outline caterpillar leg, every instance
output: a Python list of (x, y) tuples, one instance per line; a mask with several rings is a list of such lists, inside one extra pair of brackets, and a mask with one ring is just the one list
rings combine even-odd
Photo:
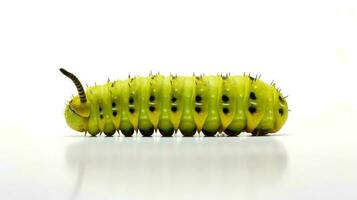
[(244, 120), (240, 119), (237, 119), (233, 121), (232, 122), (224, 131), (228, 136), (238, 136), (245, 128), (246, 124)]
[(113, 136), (115, 134), (116, 130), (113, 124), (109, 122), (108, 121), (105, 125), (105, 127), (103, 131), (106, 136), (109, 137)]
[(193, 120), (191, 121), (182, 121), (180, 124), (180, 130), (183, 136), (187, 137), (191, 137), (195, 135), (196, 131), (196, 126)]
[(105, 130), (104, 133), (106, 136), (111, 137), (115, 134), (116, 130), (114, 129), (110, 129), (112, 130)]
[(152, 136), (153, 132), (154, 132), (154, 128), (149, 119), (144, 119), (140, 120), (139, 118), (139, 123), (138, 125), (140, 132), (144, 137), (148, 137)]
[(219, 118), (215, 118), (211, 119), (212, 118), (207, 118), (207, 119), (204, 125), (202, 130), (203, 134), (207, 137), (211, 137), (215, 136), (219, 129), (220, 125), (220, 123)]
[(169, 119), (165, 120), (160, 120), (158, 126), (160, 134), (164, 137), (168, 137), (172, 136), (174, 132), (174, 128), (172, 124)]
[(134, 132), (134, 128), (129, 121), (122, 121), (120, 124), (120, 130), (124, 136), (129, 137), (131, 137), (132, 136)]
[(233, 136), (237, 136), (242, 132), (239, 130), (235, 130), (228, 128), (227, 127), (224, 131), (227, 135), (233, 137)]
[(256, 129), (252, 132), (252, 136), (264, 136), (268, 134), (268, 133), (272, 131), (266, 130), (260, 130)]

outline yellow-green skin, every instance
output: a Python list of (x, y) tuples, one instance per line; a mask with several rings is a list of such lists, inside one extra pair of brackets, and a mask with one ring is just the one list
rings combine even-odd
[(126, 80), (120, 80), (86, 88), (87, 103), (81, 103), (79, 97), (75, 96), (66, 107), (65, 112), (66, 123), (73, 129), (82, 132), (87, 132), (94, 136), (102, 132), (111, 137), (119, 129), (125, 136), (130, 136), (136, 131), (140, 130), (141, 134), (145, 136), (151, 136), (156, 129), (164, 136), (170, 136), (178, 130), (185, 136), (192, 136), (197, 132), (202, 132), (207, 136), (213, 136), (218, 132), (224, 132), (231, 136), (235, 136), (244, 131), (256, 135), (264, 135), (268, 133), (274, 133), (281, 129), (288, 116), (288, 106), (286, 100), (274, 86), (246, 75), (242, 76), (203, 76), (199, 77), (191, 76), (168, 76), (155, 75), (147, 77), (137, 77)]

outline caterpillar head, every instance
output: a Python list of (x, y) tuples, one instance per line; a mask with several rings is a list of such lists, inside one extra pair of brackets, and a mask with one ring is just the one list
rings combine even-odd
[(248, 118), (248, 131), (254, 132), (258, 135), (269, 133), (274, 133), (280, 130), (286, 121), (288, 116), (288, 105), (285, 97), (282, 96), (280, 89), (276, 89), (275, 84), (270, 85), (270, 86), (256, 78), (251, 78), (252, 83), (250, 92), (249, 97), (249, 105), (248, 110), (249, 112), (247, 116)]
[(65, 118), (68, 125), (69, 126), (73, 129), (82, 132), (87, 130), (88, 123), (88, 119), (90, 114), (90, 108), (89, 103), (87, 100), (85, 92), (82, 85), (76, 76), (69, 72), (61, 68), (60, 70), (62, 73), (73, 81), (76, 87), (78, 92), (78, 96), (75, 96), (69, 103), (66, 107), (65, 110)]

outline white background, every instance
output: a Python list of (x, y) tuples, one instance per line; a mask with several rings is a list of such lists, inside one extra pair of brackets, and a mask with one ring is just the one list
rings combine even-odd
[[(52, 151), (61, 151), (61, 142), (78, 134), (67, 127), (63, 115), (64, 105), (76, 91), (73, 84), (57, 70), (62, 67), (76, 74), (84, 84), (104, 83), (107, 79), (125, 79), (129, 75), (147, 75), (151, 71), (163, 74), (176, 73), (180, 75), (196, 73), (214, 74), (222, 72), (262, 74), (262, 79), (270, 84), (273, 79), (288, 97), (289, 106), (292, 111), (286, 124), (279, 134), (285, 137), (276, 137), (285, 147), (289, 160), (301, 160), (300, 164), (290, 162), (287, 178), (293, 182), (299, 180), (301, 184), (316, 183), (306, 191), (305, 197), (314, 197), (320, 190), (324, 194), (336, 185), (347, 191), (332, 193), (338, 197), (340, 193), (354, 195), (348, 187), (356, 186), (356, 166), (355, 153), (357, 110), (356, 74), (357, 60), (357, 2), (352, 0), (249, 1), (199, 1), (195, 0), (167, 1), (64, 1), (14, 1), (0, 1), (0, 84), (1, 90), (0, 133), (2, 137), (2, 163), (10, 164), (7, 169), (35, 166), (30, 158), (42, 150), (40, 138), (52, 138), (50, 144), (57, 147)], [(310, 177), (311, 173), (302, 172), (292, 173), (295, 169), (315, 162), (331, 164), (339, 161), (343, 167), (321, 171), (331, 178), (327, 183), (319, 179), (301, 180), (297, 177)], [(30, 152), (29, 162), (23, 160), (23, 150)], [(15, 185), (24, 180), (20, 176), (12, 180)], [(30, 169), (24, 174), (36, 177), (36, 173)], [(40, 150), (25, 150), (29, 146), (39, 146)], [(24, 189), (34, 180), (29, 178), (24, 184)], [(11, 192), (6, 188), (3, 193), (8, 198)], [(324, 156), (328, 151), (337, 157)], [(342, 172), (347, 179), (338, 179)], [(284, 187), (287, 182), (282, 181), (280, 186)], [(148, 197), (142, 194), (138, 199)], [(247, 175), (246, 180), (252, 178)]]
[(289, 95), (289, 104), (292, 111), (284, 131), (291, 133), (305, 120), (310, 119), (319, 123), (326, 122), (326, 114), (333, 114), (343, 124), (357, 109), (356, 100), (357, 94), (354, 89), (356, 82), (357, 28), (356, 2), (352, 1), (309, 1), (251, 1), (247, 2), (227, 1), (84, 1), (1, 1), (0, 6), (0, 53), (2, 106), (0, 119), (2, 126), (35, 126), (37, 130), (28, 134), (39, 134), (53, 126), (63, 127), (64, 121), (61, 116), (66, 102), (75, 91), (72, 83), (60, 74), (58, 68), (63, 67), (77, 74), (84, 84), (104, 83), (108, 77), (112, 79), (123, 79), (130, 75), (146, 75), (151, 72), (186, 74), (198, 73), (213, 74), (220, 72), (262, 74), (262, 79), (269, 83), (274, 79), (284, 92)]

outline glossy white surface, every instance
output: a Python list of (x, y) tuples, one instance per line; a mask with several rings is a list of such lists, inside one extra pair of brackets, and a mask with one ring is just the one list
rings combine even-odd
[(276, 136), (258, 137), (250, 137), (246, 135), (231, 138), (227, 137), (206, 138), (202, 137), (186, 138), (179, 137), (163, 138), (156, 136), (149, 138), (135, 137), (131, 138), (117, 137), (110, 138), (102, 137), (96, 138), (76, 136), (50, 137), (25, 137), (9, 136), (1, 139), (0, 144), (1, 175), (0, 184), (0, 192), (2, 199), (128, 199), (235, 199), (239, 198), (254, 199), (356, 199), (357, 180), (356, 135), (341, 135), (337, 137), (332, 135), (322, 136), (293, 135), (285, 134)]

